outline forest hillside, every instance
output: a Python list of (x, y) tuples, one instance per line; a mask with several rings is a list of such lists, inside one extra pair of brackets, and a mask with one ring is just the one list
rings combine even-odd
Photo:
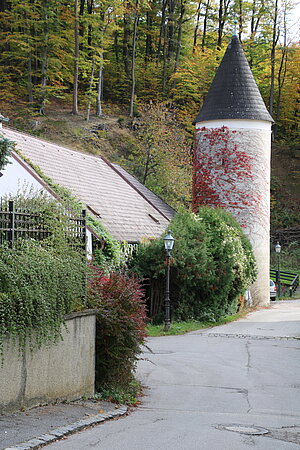
[(3, 0), (0, 4), (0, 113), (10, 118), (10, 126), (65, 145), (105, 156), (112, 161), (120, 164), (174, 207), (189, 206), (191, 199), (191, 154), (194, 132), (192, 122), (198, 112), (233, 32), (238, 34), (257, 83), (267, 106), (275, 121), (272, 164), (272, 231), (287, 229), (288, 241), (300, 241), (299, 222), (300, 190), (299, 110), (300, 98), (299, 75), (300, 60), (299, 23), (297, 28), (295, 5), (289, 0), (200, 0), (196, 2), (185, 0), (124, 1), (70, 0)]

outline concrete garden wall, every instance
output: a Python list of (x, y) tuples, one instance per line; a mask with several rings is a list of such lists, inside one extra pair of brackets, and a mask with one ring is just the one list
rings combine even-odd
[(85, 396), (91, 396), (94, 392), (95, 366), (95, 311), (86, 311), (71, 314), (66, 317), (67, 330), (63, 328), (63, 340), (50, 346), (44, 346), (39, 350), (31, 352), (27, 345), (24, 354), (20, 355), (18, 346), (13, 344), (9, 338), (4, 344), (4, 358), (3, 365), (0, 369), (0, 414), (13, 412), (23, 408), (33, 407), (42, 404), (65, 400), (73, 400)]

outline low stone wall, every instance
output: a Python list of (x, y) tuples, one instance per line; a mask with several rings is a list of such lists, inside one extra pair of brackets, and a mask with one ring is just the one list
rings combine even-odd
[(19, 354), (18, 346), (9, 339), (4, 343), (4, 359), (3, 364), (0, 368), (0, 414), (14, 412), (22, 408), (26, 408), (48, 403), (53, 403), (57, 401), (78, 399), (83, 396), (91, 396), (94, 392), (95, 368), (95, 311), (90, 310), (71, 314), (66, 317), (66, 330), (63, 326), (63, 340), (50, 346), (44, 346), (40, 349), (32, 352), (26, 347), (24, 354)]

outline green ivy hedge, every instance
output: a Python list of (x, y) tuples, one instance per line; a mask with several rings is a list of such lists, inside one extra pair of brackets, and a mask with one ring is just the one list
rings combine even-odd
[[(56, 341), (61, 336), (61, 326), (64, 321), (64, 315), (72, 311), (84, 309), (86, 298), (86, 284), (87, 268), (81, 241), (73, 236), (69, 215), (65, 214), (65, 208), (42, 192), (27, 192), (27, 196), (17, 195), (13, 199), (17, 208), (40, 214), (43, 227), (50, 232), (49, 236), (40, 241), (29, 238), (20, 238), (15, 241), (12, 249), (5, 245), (0, 246), (0, 352), (1, 354), (4, 339), (9, 336), (18, 342), (21, 351), (24, 346), (27, 336), (32, 348), (39, 347), (43, 344)], [(3, 199), (4, 206), (8, 199)]]
[(8, 159), (15, 147), (15, 143), (6, 138), (5, 138), (2, 136), (0, 136), (0, 170), (2, 169), (9, 163), (9, 159)]
[[(244, 293), (254, 280), (256, 276), (255, 261), (250, 242), (243, 233), (241, 228), (231, 215), (221, 208), (214, 208), (202, 207), (197, 214), (184, 211), (179, 212), (172, 221), (169, 227), (175, 239), (171, 262), (171, 298), (173, 317), (183, 320), (194, 319), (198, 320), (213, 321), (236, 312), (239, 295)], [(166, 270), (163, 237), (141, 246), (133, 265), (133, 270), (153, 284), (160, 285), (162, 292), (159, 300), (163, 306), (161, 299), (164, 294), (164, 283)]]
[(19, 242), (17, 247), (12, 250), (5, 247), (0, 247), (0, 353), (2, 349), (4, 338), (8, 336), (18, 341), (21, 351), (24, 346), (28, 336), (32, 348), (40, 347), (44, 343), (54, 342), (61, 336), (61, 326), (64, 320), (64, 315), (78, 308), (82, 309), (82, 305), (85, 294), (85, 286), (84, 282), (86, 271), (86, 266), (80, 254), (70, 250), (67, 254), (63, 254), (50, 247), (46, 248), (36, 241), (24, 241)]

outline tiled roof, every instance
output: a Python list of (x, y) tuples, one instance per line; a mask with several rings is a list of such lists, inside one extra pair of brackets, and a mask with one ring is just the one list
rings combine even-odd
[(266, 108), (246, 58), (241, 44), (237, 36), (233, 36), (219, 67), (199, 113), (195, 120), (195, 123), (209, 120), (230, 119), (247, 119), (268, 121), (272, 122), (273, 120)]
[(149, 203), (150, 203), (158, 210), (169, 220), (171, 220), (175, 214), (175, 210), (163, 201), (160, 197), (155, 194), (140, 182), (136, 178), (130, 174), (123, 168), (117, 164), (113, 164), (113, 167), (133, 186), (140, 194), (146, 198)]
[(146, 195), (142, 195), (141, 191), (128, 182), (132, 177), (123, 169), (116, 167), (101, 157), (79, 152), (5, 127), (2, 131), (4, 136), (15, 142), (21, 153), (35, 165), (39, 166), (45, 175), (49, 177), (56, 183), (69, 189), (87, 207), (88, 211), (98, 218), (109, 233), (117, 239), (132, 242), (137, 242), (146, 237), (159, 237), (166, 229), (174, 211), (159, 198), (151, 193), (152, 200), (148, 199)]

